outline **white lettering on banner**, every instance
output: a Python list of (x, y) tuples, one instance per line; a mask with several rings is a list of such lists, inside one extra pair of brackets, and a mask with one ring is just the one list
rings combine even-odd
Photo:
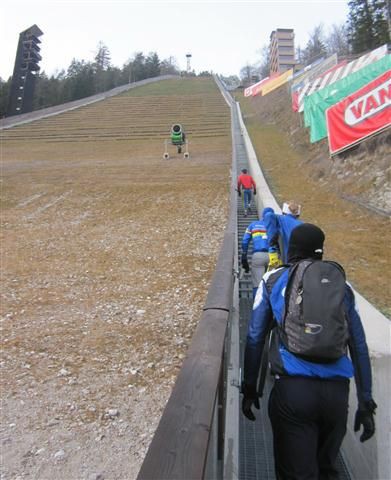
[(247, 97), (252, 95), (252, 90), (253, 86), (249, 86), (251, 87), (247, 87), (244, 91), (244, 96)]
[(391, 79), (378, 86), (373, 90), (355, 100), (346, 108), (344, 118), (347, 125), (353, 126), (377, 113), (391, 105)]

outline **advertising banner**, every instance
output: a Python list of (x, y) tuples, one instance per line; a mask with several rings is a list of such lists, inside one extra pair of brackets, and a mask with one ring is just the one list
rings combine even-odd
[(316, 78), (330, 68), (338, 63), (337, 60), (337, 54), (334, 54), (324, 60), (323, 56), (321, 59), (317, 60), (311, 64), (306, 66), (303, 70), (298, 72), (294, 74), (293, 79), (291, 85), (292, 91), (299, 89), (302, 89), (304, 85), (308, 85)]
[(262, 96), (263, 92), (263, 87), (277, 77), (278, 75), (277, 73), (273, 73), (268, 77), (267, 77), (253, 87), (252, 94), (254, 96), (261, 94)]
[(271, 77), (266, 77), (260, 81), (248, 87), (244, 90), (244, 96), (247, 97), (256, 95), (259, 91), (260, 86), (264, 84), (270, 80), (268, 79), (274, 78), (273, 74)]
[(326, 110), (330, 107), (369, 83), (379, 76), (391, 69), (391, 55), (386, 55), (385, 57), (334, 83), (316, 92), (309, 96), (305, 97), (304, 108), (304, 125), (310, 127), (310, 142), (314, 143), (322, 139), (327, 137)]
[(244, 96), (246, 97), (260, 95), (264, 95), (268, 93), (278, 87), (292, 78), (293, 69), (292, 69), (281, 74), (273, 73), (269, 76), (254, 84), (250, 86), (244, 90)]
[(365, 86), (326, 110), (326, 116), (329, 144), (329, 148), (331, 155), (335, 154), (390, 126), (391, 126), (391, 69), (365, 85)]
[(291, 95), (292, 101), (292, 110), (297, 113), (299, 106), (298, 100), (299, 94), (297, 91), (293, 91)]
[(292, 79), (293, 71), (293, 69), (290, 69), (275, 78), (271, 80), (265, 85), (261, 87), (262, 93), (262, 95), (265, 95), (269, 93), (282, 85)]
[(339, 72), (343, 66), (347, 65), (347, 61), (343, 61), (337, 64), (336, 64), (328, 69), (316, 78), (316, 80), (311, 84), (305, 85), (303, 89), (298, 92), (298, 97), (297, 104), (298, 102), (298, 107), (296, 111), (302, 112), (304, 108), (304, 100), (305, 96), (309, 95), (317, 90), (319, 90), (325, 86), (330, 78), (334, 77), (334, 72)]
[(304, 102), (306, 97), (313, 94), (313, 93), (333, 84), (334, 83), (382, 58), (388, 53), (388, 48), (386, 44), (348, 63), (344, 62), (329, 70), (327, 74), (322, 74), (321, 78), (317, 78), (303, 86), (299, 93), (298, 104), (298, 111), (302, 112), (304, 108)]
[(244, 89), (244, 97), (248, 97), (252, 95), (253, 88), (258, 84), (253, 84), (255, 85), (252, 85)]

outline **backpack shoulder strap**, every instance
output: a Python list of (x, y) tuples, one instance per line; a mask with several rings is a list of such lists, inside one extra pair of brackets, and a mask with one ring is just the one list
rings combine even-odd
[(346, 274), (344, 268), (337, 262), (330, 260), (321, 260), (324, 262), (333, 265), (340, 270), (340, 271), (346, 280)]
[[(289, 300), (289, 294), (292, 288), (293, 279), (294, 279), (296, 273), (299, 269), (301, 265), (305, 262), (306, 265), (301, 270), (305, 270), (316, 260), (312, 261), (307, 259), (304, 260), (301, 260), (298, 262), (290, 266), (290, 269), (287, 282), (285, 294), (285, 304), (286, 308), (288, 307), (287, 303)], [(303, 271), (301, 272), (304, 273)]]
[[(274, 321), (270, 324), (265, 338), (265, 342), (263, 346), (263, 350), (260, 367), (257, 389), (258, 396), (261, 397), (263, 396), (264, 389), (269, 361), (269, 353), (271, 337), (272, 332), (277, 323), (274, 318)], [(268, 278), (265, 283), (266, 288), (269, 295), (270, 296), (272, 290), (275, 284), (281, 276), (290, 266), (289, 264), (284, 264), (275, 272), (271, 274)]]
[(281, 276), (286, 270), (286, 268), (290, 268), (292, 266), (288, 264), (283, 264), (277, 271), (272, 273), (267, 279), (265, 283), (266, 288), (269, 295), (270, 296), (272, 290), (275, 284)]

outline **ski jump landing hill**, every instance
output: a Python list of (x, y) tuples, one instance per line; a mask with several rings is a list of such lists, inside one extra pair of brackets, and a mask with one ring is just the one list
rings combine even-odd
[[(215, 273), (204, 308), (203, 314), (171, 397), (164, 412), (139, 478), (147, 478), (144, 473), (155, 471), (163, 478), (181, 478), (175, 475), (180, 471), (184, 478), (205, 478), (214, 471), (213, 478), (228, 478), (223, 472), (231, 471), (233, 479), (237, 476), (237, 461), (231, 453), (239, 450), (232, 443), (239, 440), (233, 433), (229, 438), (230, 443), (225, 442), (225, 455), (218, 451), (221, 440), (221, 430), (215, 426), (222, 421), (217, 412), (225, 395), (221, 390), (227, 387), (226, 374), (233, 365), (238, 365), (238, 358), (225, 358), (224, 347), (229, 324), (229, 338), (236, 338), (232, 331), (234, 323), (237, 291), (235, 276), (237, 268), (237, 251), (234, 246), (237, 240), (236, 225), (236, 198), (231, 193), (230, 202), (231, 212)], [(390, 403), (391, 391), (389, 378), (390, 368), (390, 321), (356, 292), (357, 301), (365, 328), (373, 366), (373, 383), (374, 397), (378, 404), (376, 419), (377, 431), (373, 440), (361, 445), (352, 429), (353, 419), (357, 404), (353, 381), (352, 384), (349, 413), (348, 430), (343, 446), (344, 458), (349, 468), (352, 478), (385, 480), (391, 477), (390, 458)], [(242, 138), (247, 152), (250, 171), (258, 185), (257, 206), (260, 212), (264, 206), (272, 206), (278, 213), (280, 209), (265, 180), (262, 171), (241, 116), (239, 107), (216, 79), (224, 97), (231, 109), (231, 115), (239, 117), (240, 131), (234, 131), (235, 127), (232, 121), (233, 139), (236, 135)], [(89, 104), (117, 94), (139, 85), (174, 77), (168, 76), (123, 86), (109, 92), (75, 102), (2, 120), (0, 128), (6, 129), (18, 124), (53, 115)], [(236, 385), (238, 378), (231, 378), (230, 382), (235, 388), (235, 397), (227, 397), (236, 409), (239, 404), (239, 390)], [(226, 463), (221, 470), (212, 464), (213, 455)], [(236, 178), (236, 159), (233, 153), (232, 180)], [(224, 431), (231, 431), (228, 424), (234, 420), (228, 418)], [(230, 353), (238, 356), (237, 350), (231, 346)], [(198, 476), (185, 475), (196, 472)], [(224, 411), (231, 405), (224, 405)], [(180, 468), (175, 467), (179, 461)]]

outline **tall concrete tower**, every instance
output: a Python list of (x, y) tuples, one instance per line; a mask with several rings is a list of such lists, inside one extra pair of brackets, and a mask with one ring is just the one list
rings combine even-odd
[(15, 115), (32, 111), (33, 105), (33, 98), (36, 80), (36, 76), (40, 70), (39, 63), (42, 58), (39, 53), (40, 49), (39, 45), (41, 42), (38, 37), (44, 34), (35, 24), (26, 30), (20, 33), (13, 73), (8, 104), (7, 116)]
[(191, 71), (190, 60), (192, 56), (192, 55), (188, 53), (187, 55), (186, 53), (187, 63), (187, 73), (188, 75)]
[(270, 34), (270, 73), (281, 73), (287, 70), (294, 68), (296, 62), (295, 59), (294, 36), (294, 30), (292, 29), (278, 28)]

